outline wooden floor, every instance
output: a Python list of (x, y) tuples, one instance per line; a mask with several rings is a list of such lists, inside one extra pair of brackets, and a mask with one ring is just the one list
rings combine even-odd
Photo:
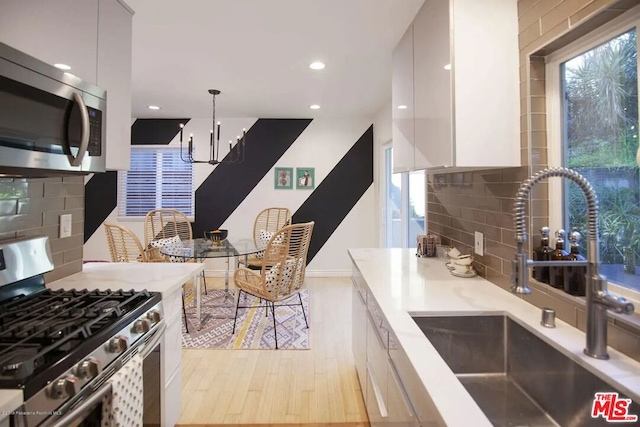
[(310, 291), (310, 350), (215, 350), (183, 349), (182, 392), (182, 412), (178, 426), (253, 425), (287, 425), (359, 427), (369, 425), (359, 383), (356, 375), (351, 348), (351, 282), (349, 278), (306, 278), (306, 284)]

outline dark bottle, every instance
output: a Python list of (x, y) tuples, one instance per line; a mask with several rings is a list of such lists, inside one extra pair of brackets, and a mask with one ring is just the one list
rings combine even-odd
[[(550, 231), (549, 227), (542, 227), (540, 231), (541, 235), (541, 245), (533, 250), (533, 259), (536, 261), (551, 261), (551, 255), (554, 250), (549, 245), (549, 235)], [(549, 267), (533, 267), (533, 276), (535, 280), (548, 284), (550, 283), (549, 271)]]
[[(569, 253), (564, 249), (565, 241), (565, 230), (560, 229), (555, 232), (556, 240), (556, 249), (552, 252), (551, 257), (551, 261), (558, 261), (565, 260)], [(564, 291), (564, 268), (559, 266), (560, 267), (550, 267), (549, 276), (550, 274), (550, 285), (556, 288), (563, 289)]]
[[(586, 266), (570, 266), (565, 267), (564, 276), (564, 291), (572, 295), (581, 296), (586, 296), (586, 280), (585, 276), (587, 270)], [(571, 249), (569, 254), (566, 258), (567, 260), (576, 261), (586, 261), (585, 257), (579, 253), (579, 244), (581, 237), (580, 232), (575, 231), (570, 234), (569, 239)]]

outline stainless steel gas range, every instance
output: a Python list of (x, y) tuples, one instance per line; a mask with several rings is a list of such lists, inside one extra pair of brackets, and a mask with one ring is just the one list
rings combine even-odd
[(92, 291), (80, 289), (50, 290), (45, 287), (43, 274), (53, 268), (47, 237), (39, 237), (0, 242), (0, 389), (19, 389), (23, 391), (24, 404), (10, 415), (10, 424), (17, 427), (50, 426), (101, 426), (106, 399), (112, 391), (110, 379), (137, 354), (143, 357), (144, 403), (144, 425), (160, 425), (160, 344), (165, 327), (160, 293), (117, 290)]

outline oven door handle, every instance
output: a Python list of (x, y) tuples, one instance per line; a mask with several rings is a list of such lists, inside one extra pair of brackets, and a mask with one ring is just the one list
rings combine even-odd
[(111, 384), (108, 383), (98, 391), (92, 394), (78, 406), (58, 420), (55, 424), (49, 425), (49, 427), (66, 427), (70, 425), (75, 420), (81, 416), (96, 403), (101, 400), (109, 393), (113, 390)]
[(140, 354), (144, 360), (148, 355), (152, 353), (154, 349), (163, 337), (166, 330), (166, 326), (165, 319), (162, 319), (157, 327), (156, 331), (153, 338), (147, 343), (145, 345), (143, 349)]

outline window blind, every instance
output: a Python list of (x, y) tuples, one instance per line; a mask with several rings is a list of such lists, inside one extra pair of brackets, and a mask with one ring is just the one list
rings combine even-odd
[(129, 171), (118, 171), (118, 217), (144, 217), (149, 210), (167, 208), (179, 210), (188, 216), (193, 216), (193, 171), (192, 164), (183, 162), (180, 157), (180, 148), (168, 147), (131, 147), (131, 166)]

